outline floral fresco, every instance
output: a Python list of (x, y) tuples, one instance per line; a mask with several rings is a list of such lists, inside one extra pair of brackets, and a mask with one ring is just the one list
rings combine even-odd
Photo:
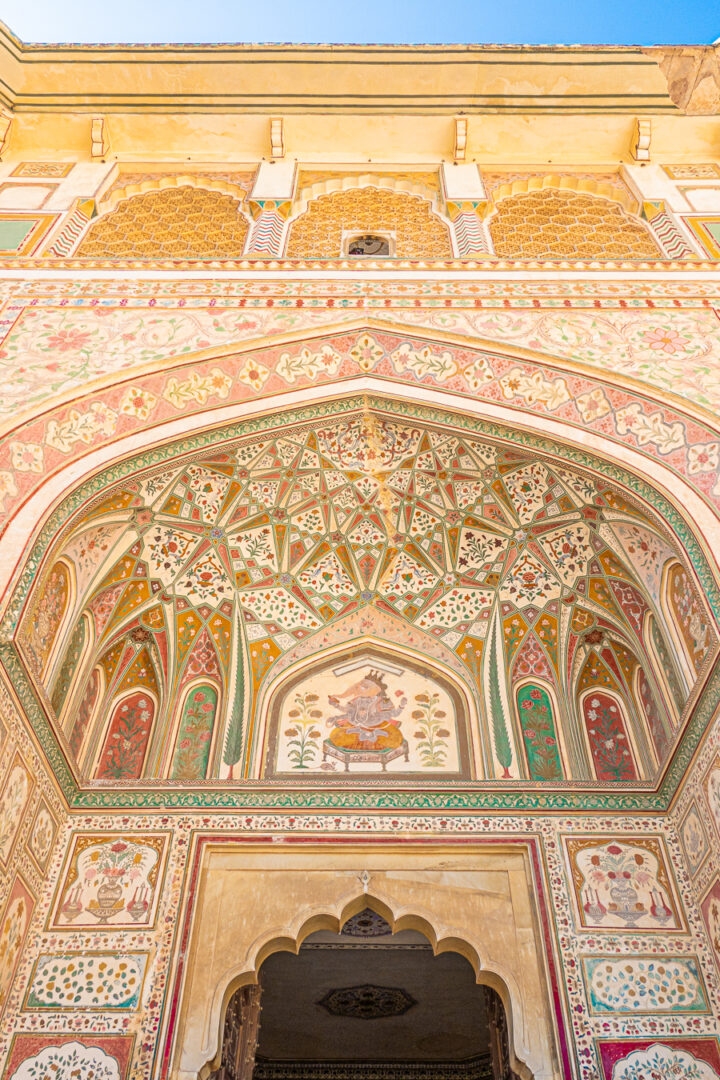
[(678, 910), (667, 866), (667, 857), (660, 837), (639, 837), (634, 841), (618, 838), (604, 843), (598, 838), (567, 837), (565, 841), (576, 899), (579, 927), (602, 929), (673, 931), (684, 930), (684, 925)]
[(4, 1080), (75, 1080), (80, 1077), (90, 1080), (126, 1080), (134, 1040), (133, 1036), (92, 1034), (88, 1036), (60, 1034), (52, 1035), (23, 1034), (14, 1036), (4, 1075)]
[(527, 684), (518, 690), (518, 702), (528, 763), (530, 778), (534, 780), (544, 780), (561, 779), (563, 774), (554, 720), (552, 703), (548, 694), (544, 688)]
[(720, 1075), (720, 1060), (717, 1039), (690, 1038), (685, 1040), (679, 1039), (647, 1040), (631, 1039), (615, 1042), (601, 1042), (600, 1048), (605, 1080), (676, 1080), (681, 1077), (685, 1080), (716, 1080)]
[(622, 709), (618, 700), (599, 690), (595, 693), (586, 695), (583, 700), (583, 710), (586, 728), (595, 765), (596, 776), (600, 780), (618, 780), (627, 781), (636, 779), (636, 773)]
[(173, 780), (192, 780), (205, 777), (207, 769), (218, 698), (217, 689), (212, 685), (195, 685), (186, 699), (180, 723), (170, 776)]
[[(321, 422), (270, 427), (263, 437), (233, 439), (109, 489), (72, 522), (62, 556), (85, 583), (75, 612), (92, 630), (79, 666), (71, 633), (47, 682), (64, 700), (66, 660), (74, 669), (69, 742), (80, 774), (104, 782), (153, 778), (204, 781), (260, 772), (254, 710), (301, 643), (326, 634), (360, 611), (367, 627), (388, 615), (414, 634), (421, 654), (440, 645), (444, 663), (458, 673), (478, 716), (478, 776), (556, 783), (571, 779), (616, 784), (651, 779), (668, 758), (678, 715), (697, 676), (695, 660), (706, 662), (718, 646), (712, 620), (687, 573), (684, 586), (703, 644), (673, 634), (672, 611), (657, 583), (680, 563), (676, 543), (654, 511), (594, 473), (481, 434), (474, 424), (466, 430), (441, 425), (435, 413), (415, 420), (390, 413), (391, 403), (377, 399), (343, 413), (332, 405)], [(340, 712), (331, 732), (313, 723), (309, 700), (298, 700), (288, 749), (302, 760), (278, 762), (278, 770), (358, 771), (360, 743), (380, 756), (362, 763), (389, 777), (404, 771), (457, 772), (446, 703), (428, 704), (407, 695), (406, 731), (393, 694), (372, 739), (358, 734)], [(89, 538), (101, 527), (114, 537), (112, 552), (88, 559)], [(667, 671), (674, 677), (674, 695), (666, 693)], [(328, 691), (313, 709), (328, 707)]]
[(21, 821), (32, 792), (34, 783), (27, 766), (19, 754), (16, 754), (6, 774), (0, 794), (0, 866), (8, 863)]
[(57, 928), (84, 927), (132, 928), (153, 925), (167, 846), (167, 834), (159, 834), (131, 836), (117, 833), (106, 837), (90, 834), (76, 835), (58, 894), (52, 920)]

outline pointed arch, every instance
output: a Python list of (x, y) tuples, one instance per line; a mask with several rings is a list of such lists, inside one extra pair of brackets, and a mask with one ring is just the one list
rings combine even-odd
[(159, 693), (156, 673), (149, 651), (146, 647), (142, 647), (117, 688), (108, 710), (110, 716), (102, 748), (95, 767), (95, 776), (99, 779), (139, 779), (142, 774), (148, 745), (159, 704)]
[(663, 569), (661, 596), (662, 610), (686, 679), (691, 687), (703, 667), (711, 645), (711, 632), (709, 619), (687, 570), (676, 558), (668, 562)]
[(635, 698), (646, 721), (659, 763), (663, 764), (667, 758), (670, 747), (670, 736), (669, 727), (663, 711), (660, 707), (651, 682), (643, 665), (638, 664), (635, 675), (633, 689)]
[(226, 687), (225, 669), (218, 654), (216, 635), (205, 625), (195, 637), (191, 648), (184, 661), (180, 675), (174, 713), (170, 720), (165, 759), (159, 766), (160, 774), (173, 779), (205, 779), (209, 764), (217, 755), (219, 737), (219, 722), (226, 699)]
[(188, 782), (205, 779), (207, 774), (219, 711), (220, 691), (218, 684), (205, 678), (191, 681), (187, 686), (184, 694), (178, 701), (178, 718), (167, 778), (173, 780), (182, 780)]
[(587, 690), (580, 695), (579, 710), (583, 720), (597, 780), (615, 782), (621, 781), (629, 782), (639, 779), (628, 735), (629, 724), (623, 700), (619, 694), (607, 688)]
[(515, 697), (518, 719), (522, 732), (529, 779), (539, 781), (560, 781), (566, 776), (560, 747), (557, 700), (553, 686), (544, 680), (536, 677), (520, 681), (515, 688)]
[(637, 763), (637, 750), (633, 737), (633, 727), (625, 696), (622, 692), (619, 671), (615, 675), (611, 669), (609, 652), (605, 660), (593, 649), (587, 657), (578, 678), (576, 694), (577, 710), (586, 740), (596, 779), (608, 781), (626, 780), (631, 781), (639, 778)]
[(93, 726), (93, 721), (97, 713), (98, 706), (104, 695), (104, 680), (101, 666), (95, 665), (90, 672), (82, 696), (79, 701), (76, 712), (70, 716), (71, 725), (69, 729), (69, 746), (76, 764), (81, 767), (86, 739)]
[[(385, 397), (369, 399), (365, 393), (360, 403), (344, 403), (340, 412), (335, 401), (313, 405), (313, 417), (328, 417), (328, 426), (337, 423), (347, 425), (348, 417), (352, 417), (352, 423), (364, 415), (363, 410), (369, 406), (374, 415), (378, 415), (380, 419), (374, 419), (372, 423), (387, 426), (389, 430), (424, 430), (426, 419), (437, 433), (432, 437), (438, 441), (432, 445), (443, 446), (446, 438), (459, 439), (463, 446), (470, 445), (469, 440), (474, 440), (472, 444), (477, 448), (469, 452), (464, 468), (469, 468), (469, 460), (476, 462), (472, 467), (481, 474), (477, 481), (478, 491), (482, 485), (482, 474), (491, 468), (488, 462), (497, 458), (499, 468), (509, 467), (510, 472), (502, 475), (513, 475), (513, 470), (517, 472), (517, 463), (525, 461), (537, 451), (536, 459), (548, 476), (548, 482), (558, 474), (560, 467), (552, 464), (566, 454), (569, 464), (563, 475), (568, 508), (575, 502), (587, 504), (588, 521), (596, 520), (590, 515), (599, 515), (601, 519), (607, 514), (614, 518), (634, 512), (641, 517), (643, 509), (638, 506), (638, 498), (648, 498), (651, 517), (663, 504), (659, 495), (653, 512), (653, 496), (637, 475), (632, 479), (625, 479), (619, 465), (603, 460), (596, 464), (590, 461), (587, 456), (581, 457), (579, 451), (575, 448), (550, 442), (546, 436), (542, 444), (537, 438), (523, 430), (515, 437), (510, 433), (501, 433), (485, 419), (479, 418), (476, 410), (469, 407), (460, 415), (456, 409), (451, 413), (418, 413), (415, 404), (410, 406)], [(147, 565), (141, 568), (143, 561), (143, 540), (134, 533), (139, 524), (146, 523), (153, 510), (142, 508), (144, 485), (149, 482), (160, 469), (169, 467), (163, 464), (163, 455), (156, 449), (142, 457), (123, 463), (123, 476), (127, 477), (136, 466), (138, 479), (131, 481), (135, 486), (135, 493), (126, 507), (128, 522), (128, 539), (131, 545), (128, 549), (127, 558), (118, 561), (116, 549), (111, 557), (116, 561), (103, 579), (99, 569), (96, 576), (101, 581), (97, 595), (106, 599), (110, 619), (114, 612), (119, 610), (120, 614), (118, 625), (105, 630), (108, 634), (126, 632), (133, 622), (141, 619), (151, 604), (173, 604), (172, 588), (166, 589), (154, 576)], [(427, 626), (429, 632), (428, 637), (449, 643), (449, 653), (460, 663), (458, 649), (462, 646), (463, 634), (487, 640), (487, 635), (482, 632), (484, 628), (485, 610), (488, 618), (494, 617), (491, 607), (495, 602), (491, 594), (496, 590), (497, 575), (509, 572), (500, 565), (493, 565), (499, 561), (492, 551), (487, 559), (488, 566), (456, 566), (458, 548), (452, 545), (461, 543), (460, 532), (457, 537), (450, 536), (447, 549), (452, 565), (439, 566), (449, 573), (443, 573), (437, 585), (437, 589), (448, 590), (448, 613), (430, 605), (436, 605), (438, 601), (428, 593), (426, 598), (420, 595), (427, 586), (422, 581), (417, 601), (410, 606), (418, 608), (420, 615), (416, 620), (414, 614), (409, 616), (410, 622), (414, 619), (419, 631)], [(562, 680), (559, 675), (553, 706), (554, 716), (558, 737), (562, 740), (565, 731), (565, 746), (569, 747), (564, 772), (585, 781), (591, 774), (589, 753), (586, 749), (582, 726), (576, 722), (574, 694), (567, 692), (568, 673), (576, 655), (581, 661), (586, 655), (584, 644), (578, 650), (573, 642), (573, 657), (564, 655), (565, 646), (569, 639), (565, 614), (565, 600), (573, 604), (579, 601), (594, 611), (594, 617), (602, 621), (603, 616), (590, 596), (590, 588), (579, 588), (584, 583), (579, 580), (576, 588), (574, 577), (571, 582), (568, 570), (568, 584), (563, 587), (567, 590), (572, 586), (574, 599), (568, 594), (551, 598), (558, 621), (562, 655)], [(253, 462), (252, 453), (253, 437), (233, 425), (202, 437), (203, 441), (196, 440), (189, 445), (182, 445), (172, 459), (173, 465), (171, 483), (180, 483), (179, 475), (190, 467), (194, 467), (205, 458), (226, 461), (231, 453), (241, 454), (245, 463)], [(271, 626), (267, 613), (263, 618), (268, 625), (262, 626), (249, 602), (250, 598), (255, 599), (261, 591), (252, 584), (253, 574), (257, 574), (257, 582), (265, 589), (266, 569), (248, 566), (239, 589), (240, 603), (248, 608), (243, 613), (243, 618), (253, 633), (252, 647), (257, 650), (269, 638), (276, 639), (280, 631)], [(292, 434), (291, 442), (301, 435), (304, 439), (308, 432), (307, 415), (304, 409), (294, 414), (281, 414), (285, 427), (285, 435)], [(490, 512), (500, 504), (492, 501), (497, 494), (493, 490), (476, 511), (477, 518), (472, 527), (481, 530), (487, 517), (488, 528), (497, 530), (497, 518), (491, 518)], [(261, 440), (275, 440), (281, 437), (277, 433), (277, 416), (271, 416), (264, 422), (255, 420), (251, 421), (253, 432), (262, 432)], [(229, 605), (235, 602), (234, 591), (236, 586), (230, 566), (233, 561), (245, 560), (245, 555), (230, 553), (229, 548), (226, 555), (228, 590), (224, 597)], [(157, 737), (154, 745), (158, 746), (168, 733), (166, 722), (175, 716), (175, 701), (167, 706), (167, 714), (156, 714)], [(484, 746), (480, 753), (493, 757), (492, 739), (488, 731), (490, 719), (480, 706), (479, 726), (482, 730), (482, 742)], [(555, 528), (548, 513), (547, 507), (543, 506), (536, 512), (542, 515), (537, 522), (529, 521), (531, 530), (543, 530), (535, 532), (535, 536), (551, 535), (546, 525)], [(86, 504), (91, 514), (97, 512), (97, 508), (104, 501), (112, 504), (113, 498), (107, 488), (98, 492), (97, 482), (92, 490), (92, 502), (89, 498)], [(544, 615), (537, 611), (537, 602), (532, 609), (528, 606), (522, 608), (532, 626), (534, 635), (538, 637)], [(99, 748), (92, 735), (83, 746), (88, 763), (96, 762)], [(573, 702), (573, 723), (564, 728), (559, 714), (566, 700)], [(254, 736), (252, 728), (252, 718), (247, 715), (243, 733), (243, 745), (239, 751), (240, 755), (250, 747), (249, 739)], [(651, 772), (651, 754), (643, 751), (638, 754), (639, 768), (646, 778)], [(608, 624), (613, 612), (618, 635), (632, 640), (629, 630), (621, 630), (617, 614), (617, 606), (614, 600), (606, 618)], [(167, 771), (155, 769), (155, 757), (151, 755), (146, 757), (144, 769), (148, 776), (158, 776), (167, 775)], [(404, 613), (405, 607), (409, 610), (409, 601), (398, 602), (397, 597), (388, 595), (387, 607)], [(605, 577), (606, 570), (601, 569), (599, 553), (597, 559), (598, 571), (592, 571), (593, 578), (605, 583), (606, 590), (610, 594), (611, 588)], [(633, 615), (647, 619), (647, 610), (638, 602), (635, 594), (629, 595), (633, 603)], [(477, 770), (477, 775), (491, 776), (504, 770), (496, 766), (483, 763), (483, 768)], [(668, 518), (679, 532), (685, 527), (671, 506), (668, 511)], [(504, 702), (507, 709), (508, 718), (517, 716), (511, 695), (505, 694)], [(514, 604), (503, 605), (504, 600), (497, 609), (498, 618), (503, 622)], [(168, 673), (168, 680), (173, 689), (173, 695), (181, 686), (174, 668), (172, 673)], [(272, 603), (287, 583), (272, 580)], [(428, 565), (432, 555), (432, 545), (438, 541), (428, 532), (429, 545), (424, 557)], [(641, 710), (627, 692), (627, 708), (630, 715)], [(197, 608), (199, 618), (205, 623), (212, 615), (212, 604), (208, 604), (208, 613), (203, 612), (205, 605), (201, 604), (203, 613)], [(704, 580), (710, 580), (709, 574), (703, 568), (696, 549), (693, 556), (701, 574), (705, 574)], [(646, 729), (646, 723), (640, 719), (635, 725), (638, 742)], [(114, 681), (105, 698), (109, 707), (114, 707)], [(128, 490), (130, 481), (123, 479), (117, 490), (124, 493)], [(532, 538), (527, 541), (528, 549), (534, 550), (541, 542)], [(318, 594), (317, 614), (328, 600)], [(213, 774), (225, 778), (228, 773), (221, 767), (214, 770)], [(286, 536), (286, 525), (278, 525), (278, 536)], [(596, 532), (594, 525), (588, 525), (585, 531), (590, 537)], [(298, 623), (298, 640), (308, 631)], [(599, 484), (593, 477), (599, 474), (605, 478), (604, 484)], [(309, 628), (316, 628), (320, 620), (314, 616)], [(594, 505), (587, 491), (595, 491), (597, 497)], [(450, 572), (462, 575), (462, 582), (459, 577), (450, 582)], [(650, 682), (655, 700), (659, 701), (655, 685)], [(627, 499), (622, 493), (622, 484), (626, 484), (628, 489)], [(626, 584), (618, 576), (616, 584), (623, 589)], [(547, 491), (547, 498), (560, 498), (560, 496)], [(479, 432), (483, 433), (480, 438), (487, 438), (487, 443), (477, 441)], [(548, 622), (547, 632), (551, 637), (554, 629)], [(110, 591), (119, 587), (120, 593), (116, 596)], [(163, 492), (161, 498), (166, 501), (165, 490), (159, 480)], [(295, 632), (296, 625), (288, 623), (289, 629)], [(582, 747), (586, 757), (576, 749), (576, 742), (578, 747)], [(544, 606), (548, 595), (542, 595), (541, 599)], [(516, 744), (519, 750), (522, 738), (518, 737)], [(631, 483), (635, 485), (634, 501), (631, 487)], [(229, 712), (227, 702), (223, 706), (224, 712)], [(290, 647), (283, 644), (280, 653)], [(432, 619), (426, 617), (428, 611), (432, 612)], [(452, 498), (456, 493), (456, 485), (452, 490)], [(437, 392), (432, 390), (433, 403)], [(228, 513), (235, 512), (228, 504)], [(195, 531), (201, 528), (198, 524), (194, 524)], [(682, 535), (685, 540), (688, 535), (686, 530)], [(576, 477), (574, 470), (575, 466), (579, 470)], [(572, 476), (576, 478), (572, 482), (567, 478)], [(323, 619), (332, 617), (323, 613)], [(243, 487), (241, 482), (238, 490), (242, 492)], [(486, 650), (483, 654), (483, 660), (488, 655)], [(209, 452), (207, 446), (216, 447)], [(422, 466), (412, 466), (422, 471)], [(417, 542), (413, 538), (412, 543), (417, 547)], [(180, 462), (177, 471), (173, 467)], [(453, 464), (451, 471), (459, 467)], [(75, 497), (82, 500), (84, 494)], [(430, 437), (421, 433), (423, 439)], [(288, 423), (293, 431), (288, 432)], [(483, 684), (481, 695), (486, 690)], [(102, 732), (97, 737), (99, 744)], [(227, 465), (227, 469), (238, 467)], [(158, 679), (162, 679), (159, 668)], [(47, 558), (51, 565), (51, 555)], [(202, 542), (209, 543), (206, 537)], [(244, 527), (237, 524), (236, 529)], [(384, 595), (381, 602), (386, 603)], [(482, 457), (486, 453), (487, 461)], [(645, 663), (645, 656), (640, 659)], [(427, 611), (422, 608), (425, 603)], [(169, 764), (169, 753), (166, 760)], [(441, 456), (437, 460), (443, 462)], [(245, 686), (250, 684), (249, 678)], [(164, 599), (166, 595), (171, 599)]]
[(559, 703), (557, 674), (535, 632), (527, 632), (512, 664), (512, 681), (516, 716), (529, 777), (533, 780), (563, 779), (569, 770), (568, 750), (565, 745), (564, 718)]
[(684, 677), (676, 658), (669, 648), (658, 619), (652, 613), (648, 613), (646, 627), (644, 636), (651, 656), (655, 661), (653, 667), (661, 684), (661, 688), (675, 727), (679, 721), (687, 702), (688, 694), (684, 682)]

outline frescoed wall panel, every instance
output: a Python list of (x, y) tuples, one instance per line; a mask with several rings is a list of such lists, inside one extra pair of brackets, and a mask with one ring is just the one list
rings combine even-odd
[(53, 1076), (53, 1080), (71, 1080), (75, 1077), (86, 1076), (95, 1080), (126, 1080), (133, 1050), (134, 1040), (133, 1035), (67, 1034), (42, 1035), (21, 1033), (14, 1036), (5, 1071), (2, 1080), (37, 1080), (41, 1077)]
[(51, 921), (54, 928), (83, 927), (132, 928), (154, 926), (167, 852), (168, 837), (166, 833), (135, 835), (116, 834), (108, 836), (91, 834), (75, 834), (58, 889)]
[(667, 853), (661, 837), (638, 837), (631, 841), (618, 838), (602, 842), (596, 837), (570, 836), (565, 839), (571, 881), (575, 899), (577, 926), (582, 929), (601, 929), (637, 932), (644, 929), (656, 932), (685, 931), (685, 923), (678, 906)]
[(375, 649), (338, 657), (296, 677), (278, 690), (271, 706), (270, 739), (265, 770), (267, 776), (331, 776), (336, 773), (411, 774), (418, 776), (469, 776), (468, 745), (468, 708), (459, 691), (443, 677), (413, 660)]

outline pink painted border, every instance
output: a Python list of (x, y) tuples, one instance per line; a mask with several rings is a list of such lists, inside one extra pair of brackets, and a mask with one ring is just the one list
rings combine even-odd
[(634, 1038), (614, 1040), (596, 1040), (604, 1080), (612, 1080), (612, 1074), (615, 1064), (634, 1051), (646, 1049), (655, 1044), (686, 1051), (708, 1063), (720, 1074), (720, 1049), (717, 1038), (711, 1037), (666, 1038), (659, 1034), (653, 1038)]

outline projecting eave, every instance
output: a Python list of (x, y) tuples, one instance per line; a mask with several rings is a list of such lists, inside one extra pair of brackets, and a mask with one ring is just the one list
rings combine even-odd
[[(682, 73), (683, 88), (692, 90), (698, 77), (718, 68), (718, 46), (691, 46), (677, 49), (603, 46), (373, 45), (25, 45), (0, 23), (0, 84), (8, 106), (16, 111), (102, 110), (107, 112), (185, 110), (195, 111), (392, 113), (495, 112), (623, 112), (664, 114), (687, 109), (673, 84)], [(704, 93), (703, 111), (716, 111), (719, 104)]]

